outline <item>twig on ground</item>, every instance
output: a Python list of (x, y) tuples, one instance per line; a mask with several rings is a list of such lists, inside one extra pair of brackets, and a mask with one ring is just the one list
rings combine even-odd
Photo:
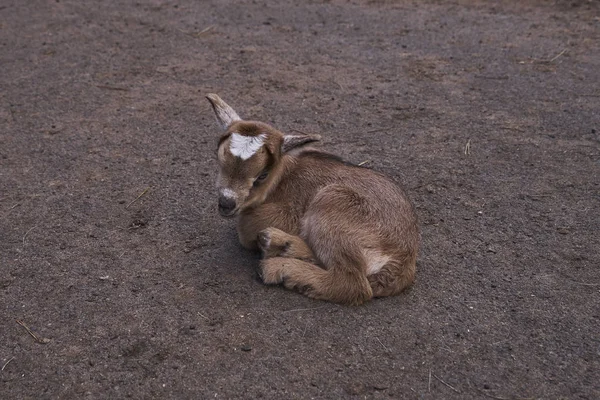
[(434, 377), (442, 383), (457, 393), (461, 393), (460, 391), (444, 381), (440, 378), (434, 374), (433, 373), (433, 377)]
[(373, 129), (365, 132), (368, 134), (374, 133), (382, 131), (389, 129), (390, 128), (376, 128), (378, 129)]
[(471, 153), (471, 139), (468, 139), (468, 140), (465, 146), (464, 150), (464, 154), (466, 155), (470, 155)]
[(315, 135), (301, 130), (299, 129), (294, 128), (290, 128), (291, 131), (293, 131), (306, 135)]
[(137, 201), (149, 191), (151, 187), (147, 187), (141, 194), (136, 197), (136, 199), (135, 199), (126, 206), (125, 209), (128, 209), (131, 205)]
[[(530, 59), (529, 63), (549, 64), (555, 61), (564, 54), (567, 50), (566, 48), (559, 53), (557, 55), (550, 59), (536, 59), (534, 58)], [(524, 61), (519, 61), (520, 64), (525, 64), (528, 62)]]
[(386, 352), (389, 352), (389, 350), (377, 336), (376, 338), (377, 340), (382, 346)]
[(567, 50), (566, 48), (564, 49), (558, 54), (554, 57), (548, 61), (546, 62), (550, 62), (549, 63), (554, 61), (563, 55)]
[(515, 127), (505, 126), (501, 126), (498, 128), (506, 130), (512, 130), (520, 132), (525, 132), (525, 130)]
[(211, 25), (207, 27), (199, 32), (193, 35), (196, 37), (199, 37), (209, 32), (216, 27), (214, 26), (216, 25)]
[(483, 391), (478, 389), (480, 392), (482, 394), (487, 397), (492, 398), (498, 400), (510, 400), (510, 399), (502, 397), (498, 397), (487, 393)]
[(37, 225), (35, 225), (29, 229), (25, 234), (23, 237), (22, 241), (23, 245), (24, 248), (25, 246), (25, 241), (28, 234), (35, 228), (36, 228)]
[(214, 26), (216, 25), (211, 25), (198, 32), (190, 33), (192, 32), (186, 32), (180, 29), (178, 30), (181, 32), (185, 34), (193, 37), (198, 38), (205, 34), (209, 32), (216, 27)]
[(343, 91), (345, 90), (344, 86), (340, 83), (334, 78), (335, 79), (332, 79), (333, 82), (338, 85), (341, 90)]
[(14, 360), (14, 357), (11, 357), (3, 366), (0, 371), (4, 371), (4, 370), (9, 363)]
[(496, 76), (480, 75), (474, 75), (475, 78), (483, 79), (498, 80), (505, 80), (509, 79), (509, 77), (505, 75)]
[(295, 309), (285, 310), (281, 312), (283, 313), (293, 312), (302, 311), (307, 311), (321, 309), (327, 307), (325, 306), (320, 306), (319, 307), (309, 308), (305, 308)]
[(470, 386), (475, 388), (478, 392), (487, 397), (492, 398), (498, 400), (533, 400), (533, 398), (523, 398), (514, 396), (508, 397), (503, 397), (492, 395), (481, 389), (476, 386), (470, 384)]
[(425, 182), (419, 185), (412, 187), (411, 190), (416, 190), (429, 185), (432, 184), (434, 184), (438, 182), (442, 181), (442, 179), (436, 179), (434, 180)]
[(308, 328), (309, 322), (307, 322), (304, 330), (302, 336), (302, 338), (304, 338), (307, 330)]
[(600, 284), (598, 283), (589, 283), (581, 282), (570, 279), (567, 279), (573, 283), (586, 286), (600, 286)]
[(18, 206), (22, 204), (20, 203), (16, 203), (8, 209), (8, 211), (3, 214), (0, 219), (3, 219), (7, 217), (12, 211), (14, 209)]
[(362, 166), (366, 164), (371, 162), (371, 160), (365, 160), (358, 164), (358, 166)]
[(22, 320), (16, 320), (16, 322), (24, 328), (28, 333), (30, 335), (39, 343), (42, 344), (46, 344), (50, 342), (50, 339), (37, 336)]
[(127, 91), (131, 90), (129, 88), (112, 86), (108, 85), (96, 85), (96, 87), (103, 89), (119, 91)]
[(431, 369), (429, 369), (429, 373), (428, 386), (428, 392), (431, 392), (431, 381), (432, 373)]

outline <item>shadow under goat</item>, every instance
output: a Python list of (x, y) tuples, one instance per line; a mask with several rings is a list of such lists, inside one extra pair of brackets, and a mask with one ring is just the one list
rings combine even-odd
[(419, 243), (419, 230), (414, 209), (402, 190), (392, 181), (380, 173), (343, 162), (339, 157), (311, 147), (310, 144), (320, 140), (318, 135), (287, 135), (262, 122), (242, 120), (235, 111), (216, 94), (208, 94), (208, 98), (225, 133), (220, 137), (218, 148), (219, 177), (217, 182), (219, 211), (222, 216), (239, 218), (237, 229), (241, 244), (248, 249), (260, 249), (264, 257), (260, 265), (260, 275), (265, 284), (281, 284), (313, 298), (340, 303), (358, 305), (376, 297), (390, 296), (400, 293), (414, 281)]

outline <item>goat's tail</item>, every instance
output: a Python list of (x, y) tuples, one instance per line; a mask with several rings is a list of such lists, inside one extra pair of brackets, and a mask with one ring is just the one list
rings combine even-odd
[(383, 297), (396, 295), (402, 292), (414, 282), (416, 269), (416, 259), (413, 258), (407, 262), (400, 262), (392, 260), (385, 265), (378, 273), (370, 275), (367, 277), (373, 292), (373, 297)]

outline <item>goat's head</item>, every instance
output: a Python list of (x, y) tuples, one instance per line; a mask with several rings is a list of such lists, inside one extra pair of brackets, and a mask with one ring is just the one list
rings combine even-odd
[(219, 211), (222, 216), (231, 217), (243, 210), (261, 204), (265, 200), (271, 189), (277, 185), (282, 172), (281, 159), (291, 151), (312, 142), (320, 140), (320, 135), (285, 135), (269, 125), (259, 122), (242, 120), (235, 111), (216, 94), (208, 94), (207, 98), (212, 106), (218, 121), (226, 132), (220, 137), (217, 154), (219, 170), (217, 185), (219, 194), (218, 201)]

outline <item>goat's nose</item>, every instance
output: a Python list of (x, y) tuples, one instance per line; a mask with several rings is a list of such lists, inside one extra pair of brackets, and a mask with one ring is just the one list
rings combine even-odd
[(236, 202), (234, 198), (229, 197), (222, 195), (220, 195), (218, 200), (218, 204), (219, 210), (222, 214), (230, 214), (236, 207)]

